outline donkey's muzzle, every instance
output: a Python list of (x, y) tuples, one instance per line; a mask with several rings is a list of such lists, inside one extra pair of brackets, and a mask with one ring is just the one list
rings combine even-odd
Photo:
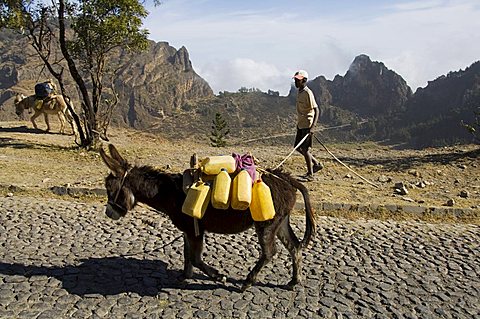
[(108, 217), (114, 220), (118, 220), (121, 216), (110, 204), (111, 203), (108, 203), (106, 208), (105, 213)]

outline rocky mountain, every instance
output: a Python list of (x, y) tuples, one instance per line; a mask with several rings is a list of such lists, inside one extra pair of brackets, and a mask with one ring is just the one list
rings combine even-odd
[[(125, 125), (140, 129), (144, 129), (156, 124), (166, 116), (170, 116), (178, 111), (182, 105), (199, 99), (212, 98), (213, 92), (207, 82), (194, 72), (186, 47), (175, 49), (166, 42), (157, 42), (151, 41), (147, 51), (137, 54), (122, 52), (110, 59), (112, 69), (118, 69), (114, 82), (114, 86), (120, 100), (114, 112), (112, 124)], [(51, 77), (45, 70), (26, 40), (13, 33), (2, 31), (0, 35), (0, 120), (11, 119), (13, 115), (13, 97), (15, 93), (32, 94), (35, 83)], [(66, 82), (69, 93), (76, 101), (80, 100), (72, 80), (67, 78)]]
[[(352, 63), (344, 76), (338, 75), (331, 81), (322, 76), (317, 77), (309, 81), (308, 85), (313, 91), (319, 105), (333, 105), (354, 113), (362, 117), (371, 117), (398, 112), (402, 109), (406, 102), (412, 95), (412, 91), (403, 78), (380, 62), (372, 62), (368, 56), (363, 54), (356, 57)], [(293, 88), (289, 95), (297, 94)]]
[(419, 88), (415, 93), (405, 104), (405, 112), (398, 117), (392, 126), (396, 132), (403, 132), (408, 135), (399, 137), (409, 139), (411, 144), (420, 147), (431, 145), (440, 145), (468, 141), (472, 141), (472, 137), (461, 124), (462, 121), (469, 123), (474, 123), (474, 111), (478, 111), (480, 107), (480, 60), (465, 69), (449, 73), (429, 82), (425, 88)]
[(183, 105), (196, 100), (213, 97), (213, 92), (208, 83), (195, 73), (186, 48), (182, 47), (178, 50), (170, 46), (165, 42), (151, 42), (149, 50), (134, 56), (126, 56), (120, 59), (123, 63), (115, 82), (115, 86), (122, 102), (117, 108), (114, 120), (117, 124), (123, 124), (140, 129), (144, 129), (153, 125), (162, 120), (167, 116), (171, 116), (179, 111)]
[[(186, 48), (175, 49), (166, 42), (151, 42), (147, 51), (134, 55), (121, 52), (112, 59), (112, 68), (118, 69), (113, 84), (121, 99), (113, 115), (112, 124), (132, 127), (182, 138), (207, 138), (216, 112), (221, 113), (234, 133), (236, 138), (251, 139), (262, 136), (272, 136), (294, 132), (296, 88), (292, 87), (287, 97), (282, 97), (272, 91), (267, 93), (252, 89), (223, 93), (215, 96), (207, 82), (195, 73)], [(427, 87), (418, 89), (414, 94), (403, 78), (381, 62), (373, 61), (363, 54), (356, 57), (344, 75), (338, 75), (331, 81), (320, 75), (307, 83), (312, 90), (321, 109), (321, 126), (342, 128), (322, 133), (325, 138), (340, 140), (364, 139), (385, 140), (417, 146), (436, 145), (461, 141), (468, 142), (472, 140), (464, 128), (459, 125), (461, 120), (468, 121), (473, 118), (473, 108), (480, 106), (480, 62), (476, 62), (466, 69), (450, 73), (428, 83)], [(13, 97), (15, 93), (32, 94), (34, 84), (49, 77), (27, 41), (8, 31), (0, 31), (0, 120), (16, 119), (13, 109)], [(72, 96), (76, 96), (76, 86), (67, 79), (67, 89)], [(290, 143), (290, 137), (284, 140)]]

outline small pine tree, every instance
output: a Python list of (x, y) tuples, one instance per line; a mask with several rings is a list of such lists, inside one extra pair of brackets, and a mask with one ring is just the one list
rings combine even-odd
[(464, 128), (473, 136), (476, 142), (480, 144), (480, 106), (479, 108), (478, 106), (476, 111), (474, 111), (475, 118), (473, 123), (465, 123), (462, 119), (461, 123)]
[(210, 138), (211, 146), (216, 147), (223, 147), (227, 145), (226, 138), (230, 131), (227, 123), (220, 113), (217, 112), (215, 115), (215, 119), (212, 121), (213, 125), (211, 127), (212, 129)]

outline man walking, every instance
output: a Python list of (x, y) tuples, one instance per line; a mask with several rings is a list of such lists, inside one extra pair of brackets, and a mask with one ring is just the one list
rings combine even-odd
[(306, 86), (308, 78), (308, 73), (304, 70), (300, 70), (295, 73), (294, 77), (295, 85), (298, 90), (296, 101), (297, 119), (297, 131), (294, 145), (296, 146), (306, 137), (302, 144), (296, 150), (304, 156), (307, 167), (307, 173), (300, 178), (304, 181), (313, 181), (314, 179), (313, 174), (323, 168), (323, 165), (313, 157), (309, 150), (312, 145), (312, 136), (314, 127), (318, 120), (319, 116), (319, 110), (312, 91)]

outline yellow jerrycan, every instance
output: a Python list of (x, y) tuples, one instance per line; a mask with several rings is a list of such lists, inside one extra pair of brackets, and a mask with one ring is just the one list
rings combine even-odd
[(264, 221), (272, 219), (275, 215), (275, 209), (274, 207), (270, 189), (268, 185), (264, 183), (260, 178), (254, 184), (252, 188), (252, 200), (250, 206), (250, 210), (252, 217), (253, 221)]
[(246, 210), (250, 205), (252, 197), (252, 180), (247, 170), (243, 169), (235, 176), (233, 180), (231, 202), (231, 207), (236, 210)]
[(182, 206), (182, 212), (195, 218), (200, 219), (202, 218), (205, 212), (210, 200), (210, 186), (202, 181), (198, 181), (193, 185), (188, 190), (186, 198)]
[(226, 169), (222, 168), (219, 174), (215, 178), (213, 184), (211, 198), (211, 202), (213, 207), (219, 209), (228, 209), (230, 202), (231, 178)]
[(236, 164), (235, 160), (232, 156), (228, 155), (222, 156), (211, 156), (206, 158), (201, 161), (201, 168), (203, 172), (208, 175), (218, 175), (223, 167), (229, 174), (234, 172), (236, 169)]

